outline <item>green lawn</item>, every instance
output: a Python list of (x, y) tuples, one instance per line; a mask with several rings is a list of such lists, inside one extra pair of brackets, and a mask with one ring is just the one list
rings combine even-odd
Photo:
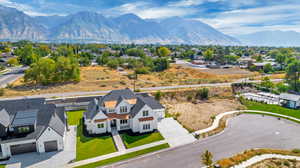
[(163, 149), (167, 148), (170, 146), (167, 144), (164, 144), (156, 146), (153, 147), (138, 151), (134, 152), (119, 156), (108, 159), (93, 163), (81, 166), (75, 167), (78, 168), (93, 168), (110, 164), (120, 161), (132, 158), (149, 153)]
[(126, 133), (121, 134), (121, 136), (125, 145), (126, 145), (126, 148), (131, 148), (147, 144), (157, 141), (163, 140), (164, 139), (160, 133), (158, 132), (153, 132), (155, 133), (151, 133), (140, 135), (135, 135), (133, 136), (129, 135)]
[(300, 110), (296, 110), (290, 109), (276, 105), (271, 105), (255, 102), (251, 101), (243, 100), (243, 104), (247, 107), (248, 110), (254, 110), (270, 112), (284, 115), (294, 117), (300, 119)]
[(79, 110), (81, 111), (71, 111), (67, 112), (68, 121), (68, 125), (78, 125), (80, 124), (80, 120), (83, 116), (84, 111), (85, 112), (84, 110)]
[(79, 123), (81, 123), (77, 128), (77, 143), (76, 148), (77, 146), (76, 153), (76, 159), (77, 161), (95, 157), (111, 153), (116, 152), (116, 148), (115, 148), (113, 140), (111, 136), (88, 137), (83, 136), (83, 132), (82, 121)]
[(71, 125), (77, 125), (77, 130), (76, 159), (77, 161), (95, 157), (111, 153), (116, 152), (116, 148), (115, 148), (113, 140), (111, 136), (88, 137), (83, 136), (83, 123), (82, 119), (84, 111), (74, 111), (70, 112), (67, 112), (68, 118), (68, 124)]
[(0, 165), (0, 168), (5, 168), (5, 165)]

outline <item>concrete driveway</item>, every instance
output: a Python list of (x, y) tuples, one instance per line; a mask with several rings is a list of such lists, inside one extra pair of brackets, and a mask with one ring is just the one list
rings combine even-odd
[(13, 156), (7, 163), (7, 164), (6, 168), (59, 168), (63, 167), (68, 163), (76, 158), (76, 127), (72, 126), (70, 126), (70, 130), (67, 134), (65, 138), (65, 147), (63, 151), (57, 152), (42, 153), (42, 154), (35, 153), (31, 153)]
[(173, 168), (198, 168), (204, 166), (201, 164), (200, 157), (201, 155), (206, 149), (213, 153), (215, 161), (217, 160), (228, 157), (252, 148), (263, 148), (286, 149), (288, 150), (296, 148), (300, 148), (300, 124), (295, 123), (284, 119), (279, 120), (274, 117), (248, 114), (244, 114), (229, 120), (229, 127), (222, 133), (215, 136), (200, 140), (192, 144), (170, 149), (160, 153), (138, 158), (124, 162), (118, 163), (107, 167), (130, 168), (152, 168), (156, 167)]
[(194, 142), (196, 139), (193, 135), (189, 133), (186, 129), (182, 127), (182, 125), (172, 118), (165, 118), (158, 122), (158, 129), (161, 134), (165, 139), (171, 147), (179, 146), (182, 145)]

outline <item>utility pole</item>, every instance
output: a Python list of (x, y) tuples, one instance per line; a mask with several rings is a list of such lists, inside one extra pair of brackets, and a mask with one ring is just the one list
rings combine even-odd
[(136, 91), (136, 82), (138, 78), (138, 75), (135, 71), (134, 76), (135, 74), (134, 79), (134, 91)]

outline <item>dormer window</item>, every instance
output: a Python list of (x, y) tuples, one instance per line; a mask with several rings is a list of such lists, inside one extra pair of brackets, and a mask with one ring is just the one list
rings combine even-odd
[(143, 111), (143, 117), (147, 117), (149, 115), (149, 111)]
[(114, 111), (114, 109), (109, 109), (109, 113), (113, 113)]
[(127, 106), (121, 106), (120, 109), (120, 113), (127, 113), (128, 111), (127, 110)]

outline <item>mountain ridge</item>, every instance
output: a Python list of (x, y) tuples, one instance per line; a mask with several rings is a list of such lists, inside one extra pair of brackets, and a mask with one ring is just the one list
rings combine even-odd
[(158, 21), (143, 19), (136, 15), (131, 13), (112, 18), (113, 17), (106, 17), (98, 13), (94, 12), (83, 11), (65, 16), (43, 16), (33, 17), (29, 16), (24, 13), (13, 8), (5, 7), (0, 5), (0, 40), (24, 40), (62, 42), (70, 42), (74, 41), (85, 42), (123, 43), (152, 44), (158, 43), (163, 44), (187, 44), (210, 45), (238, 45), (241, 43), (236, 39), (220, 32), (208, 25), (199, 21), (185, 19), (183, 18), (171, 18)]

